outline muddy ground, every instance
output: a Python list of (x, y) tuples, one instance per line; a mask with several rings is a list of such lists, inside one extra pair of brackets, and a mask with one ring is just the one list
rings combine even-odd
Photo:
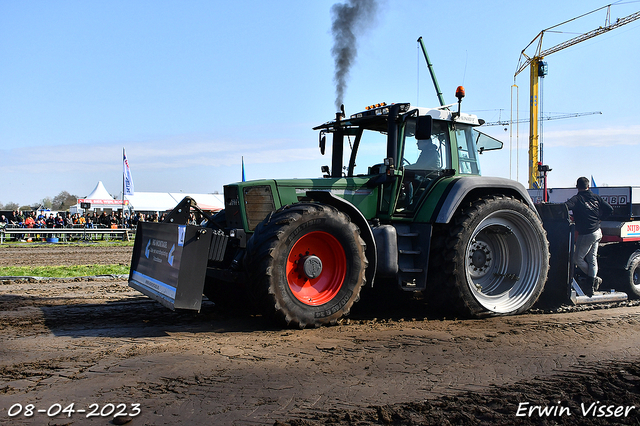
[[(334, 327), (302, 330), (281, 328), (265, 323), (261, 317), (226, 311), (206, 301), (200, 314), (174, 313), (129, 288), (123, 279), (84, 279), (72, 280), (0, 280), (0, 424), (116, 424), (145, 425), (202, 424), (231, 425), (363, 425), (386, 424), (410, 425), (613, 424), (640, 424), (640, 369), (635, 362), (640, 352), (640, 306), (626, 303), (585, 310), (560, 309), (553, 312), (534, 311), (525, 315), (472, 320), (431, 317), (422, 302), (376, 310), (357, 309), (349, 319)], [(12, 247), (0, 246), (0, 265), (81, 264), (129, 262), (131, 248), (56, 245)], [(114, 416), (113, 411), (131, 416)]]

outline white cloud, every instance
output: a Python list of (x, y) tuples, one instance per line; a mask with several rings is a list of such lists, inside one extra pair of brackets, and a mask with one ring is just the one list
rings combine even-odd
[[(248, 178), (307, 176), (310, 162), (323, 163), (315, 136), (296, 139), (274, 138), (259, 139), (253, 135), (240, 134), (237, 138), (215, 139), (198, 135), (183, 135), (156, 141), (116, 142), (96, 144), (83, 144), (51, 146), (36, 146), (25, 149), (5, 149), (0, 151), (3, 157), (2, 177), (11, 177), (12, 185), (5, 187), (0, 195), (0, 202), (16, 201), (22, 204), (30, 204), (46, 196), (56, 196), (62, 189), (83, 196), (101, 179), (110, 191), (118, 193), (122, 174), (122, 148), (125, 147), (136, 188), (140, 190), (173, 190), (177, 188), (194, 191), (206, 192), (221, 189), (223, 184), (240, 179), (240, 158), (244, 157)], [(229, 170), (238, 172), (229, 177)]]
[[(546, 147), (575, 147), (586, 146), (599, 147), (640, 145), (640, 125), (632, 125), (628, 126), (612, 126), (604, 128), (584, 128), (560, 130), (544, 130), (542, 137), (542, 141)], [(503, 131), (498, 128), (484, 128), (482, 131), (504, 142), (504, 149), (509, 149), (509, 137), (510, 133)], [(528, 151), (529, 137), (528, 128), (520, 133), (517, 146), (522, 150)], [(514, 150), (516, 147), (516, 135), (514, 131), (512, 142)]]
[(566, 146), (574, 147), (583, 146), (591, 146), (595, 147), (604, 146), (627, 145), (640, 145), (640, 125), (634, 125), (630, 126), (624, 126), (590, 129), (566, 130), (559, 130), (545, 131), (543, 140), (546, 145), (555, 147)]
[(188, 140), (189, 136), (166, 140), (146, 142), (112, 143), (85, 145), (38, 146), (27, 149), (17, 149), (3, 150), (4, 172), (10, 173), (32, 170), (55, 170), (76, 171), (99, 168), (106, 170), (122, 168), (122, 146), (126, 148), (127, 156), (131, 167), (140, 170), (147, 170), (157, 168), (181, 168), (194, 165), (213, 166), (239, 164), (243, 156), (246, 163), (279, 163), (312, 159), (320, 156), (318, 147), (313, 138), (302, 143), (286, 139), (267, 139), (250, 142), (235, 140)]

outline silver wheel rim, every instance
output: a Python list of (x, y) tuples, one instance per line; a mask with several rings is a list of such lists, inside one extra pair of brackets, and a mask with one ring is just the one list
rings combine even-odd
[(500, 210), (490, 214), (484, 218), (474, 231), (465, 252), (465, 270), (468, 285), (475, 299), (487, 310), (497, 313), (509, 313), (517, 310), (529, 302), (536, 289), (544, 261), (540, 235), (537, 229), (524, 215), (512, 210)]

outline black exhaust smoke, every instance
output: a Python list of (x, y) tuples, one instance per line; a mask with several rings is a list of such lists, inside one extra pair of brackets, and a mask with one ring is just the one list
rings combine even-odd
[(331, 7), (331, 11), (333, 18), (332, 29), (331, 29), (334, 39), (334, 45), (331, 51), (335, 61), (335, 68), (334, 81), (336, 85), (336, 97), (335, 104), (337, 110), (340, 110), (347, 84), (347, 80), (351, 66), (357, 55), (357, 34), (362, 33), (366, 28), (366, 24), (371, 24), (378, 8), (376, 0), (349, 0), (345, 3), (336, 3)]

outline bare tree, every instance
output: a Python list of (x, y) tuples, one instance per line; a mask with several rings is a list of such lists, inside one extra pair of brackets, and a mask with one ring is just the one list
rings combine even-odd
[(53, 205), (51, 197), (44, 197), (40, 202), (40, 204), (43, 208), (48, 209), (52, 209)]
[(55, 210), (66, 210), (77, 203), (78, 196), (70, 194), (66, 191), (62, 191), (56, 196), (52, 200), (52, 208)]
[(16, 210), (19, 208), (19, 204), (14, 202), (5, 203), (3, 207), (2, 205), (2, 210)]

